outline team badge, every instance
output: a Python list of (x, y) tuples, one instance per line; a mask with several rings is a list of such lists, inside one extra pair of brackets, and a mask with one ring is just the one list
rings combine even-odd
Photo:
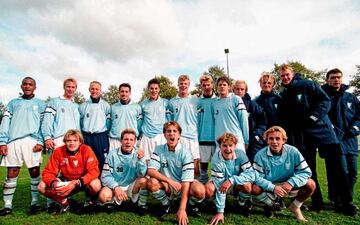
[(118, 173), (121, 172), (123, 172), (123, 167), (117, 167), (116, 169)]
[(286, 170), (289, 170), (290, 168), (290, 162), (286, 162), (285, 164)]
[(297, 96), (297, 100), (300, 101), (301, 101), (302, 95), (303, 94), (298, 94)]
[(351, 109), (352, 103), (353, 102), (347, 102), (347, 106), (350, 110)]
[(163, 168), (167, 168), (168, 166), (168, 162), (167, 161), (163, 161), (161, 164), (162, 169)]
[(78, 167), (78, 160), (74, 160), (73, 163), (75, 167)]
[(65, 112), (65, 108), (61, 108), (61, 112), (65, 113), (63, 112)]

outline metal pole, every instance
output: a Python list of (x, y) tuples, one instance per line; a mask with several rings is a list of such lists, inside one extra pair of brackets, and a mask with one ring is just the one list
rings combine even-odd
[(226, 55), (227, 70), (227, 75), (229, 78), (229, 68), (228, 57), (229, 49), (224, 49), (224, 51)]

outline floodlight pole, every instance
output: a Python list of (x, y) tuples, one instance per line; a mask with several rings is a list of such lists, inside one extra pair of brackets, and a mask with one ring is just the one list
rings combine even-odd
[(229, 68), (228, 57), (229, 49), (224, 49), (224, 51), (226, 55), (227, 70), (227, 75), (229, 78)]

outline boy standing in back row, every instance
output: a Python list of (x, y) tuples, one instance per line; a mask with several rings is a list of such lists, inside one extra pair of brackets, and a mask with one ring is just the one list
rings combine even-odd
[(36, 89), (36, 81), (30, 77), (26, 77), (22, 80), (21, 87), (23, 95), (9, 102), (3, 117), (0, 128), (0, 155), (4, 157), (1, 161), (1, 166), (7, 167), (7, 177), (4, 184), (3, 195), (5, 205), (3, 209), (0, 210), (0, 216), (4, 216), (12, 213), (12, 200), (16, 189), (18, 176), (23, 163), (24, 161), (30, 174), (31, 192), (32, 200), (30, 210), (31, 214), (38, 212), (41, 209), (38, 201), (38, 195), (37, 186), (40, 181), (40, 174), (41, 152), (43, 149), (43, 138), (40, 129), (41, 121), (45, 107), (45, 103), (39, 99), (35, 98), (34, 92)]

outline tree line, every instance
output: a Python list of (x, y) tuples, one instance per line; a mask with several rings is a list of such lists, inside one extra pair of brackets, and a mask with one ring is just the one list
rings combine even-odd
[[(327, 69), (316, 71), (308, 68), (303, 64), (299, 61), (288, 61), (287, 63), (291, 65), (295, 73), (300, 73), (303, 79), (310, 79), (317, 83), (321, 85), (325, 83), (325, 77)], [(177, 87), (167, 76), (163, 75), (156, 75), (155, 77), (159, 79), (161, 91), (159, 95), (163, 98), (170, 99), (177, 95)], [(118, 85), (110, 85), (106, 90), (102, 92), (102, 98), (112, 105), (118, 101)], [(350, 80), (349, 84), (353, 93), (359, 98), (360, 96), (360, 65), (356, 65), (356, 74), (350, 76), (351, 80)], [(208, 70), (203, 72), (203, 74), (211, 75), (214, 81), (218, 78), (222, 76), (226, 76), (225, 69), (219, 66), (215, 65), (209, 67)], [(274, 74), (277, 79), (277, 83), (274, 89), (276, 92), (280, 92), (282, 88), (279, 77), (278, 69), (281, 64), (275, 63), (273, 68), (270, 72)], [(86, 99), (85, 95), (79, 91), (74, 94), (74, 101), (79, 104), (83, 103)], [(195, 82), (195, 88), (191, 92), (192, 95), (199, 95), (201, 92), (200, 84)], [(144, 87), (141, 94), (140, 102), (146, 98), (147, 94), (147, 87)], [(0, 122), (1, 120), (6, 106), (0, 102)], [(44, 101), (47, 102), (52, 98), (49, 95)], [(216, 93), (215, 86), (213, 91)], [(230, 80), (234, 81), (233, 79)]]

